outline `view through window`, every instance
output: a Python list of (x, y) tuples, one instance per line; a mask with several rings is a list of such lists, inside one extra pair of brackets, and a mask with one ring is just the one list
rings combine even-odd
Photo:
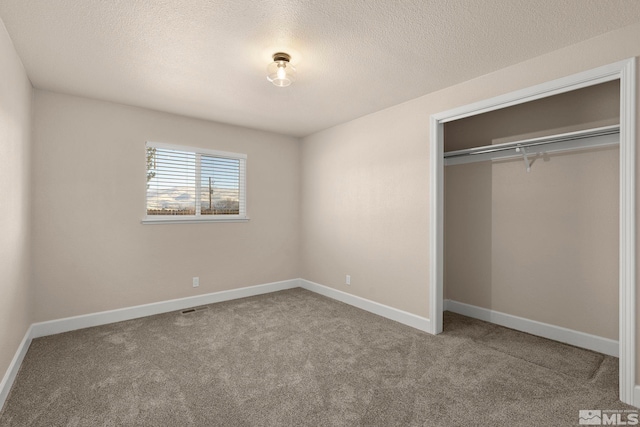
[(146, 152), (146, 169), (147, 189), (146, 206), (147, 216), (186, 216), (205, 219), (236, 217), (246, 217), (245, 206), (245, 174), (246, 156), (241, 154), (217, 152), (210, 150), (168, 146), (164, 144), (147, 143)]

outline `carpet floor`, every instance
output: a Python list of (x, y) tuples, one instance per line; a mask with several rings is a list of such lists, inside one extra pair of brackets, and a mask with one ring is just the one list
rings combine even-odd
[(359, 426), (578, 426), (578, 410), (633, 410), (618, 400), (617, 359), (446, 312), (443, 334), (433, 336), (302, 289), (296, 289), (221, 303), (186, 314), (175, 312), (34, 339), (0, 416), (0, 426)]

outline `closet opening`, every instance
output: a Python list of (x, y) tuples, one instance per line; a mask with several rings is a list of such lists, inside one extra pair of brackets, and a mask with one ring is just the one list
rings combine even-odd
[(449, 122), (444, 125), (444, 292), (445, 310), (488, 320), (519, 330), (525, 320), (536, 321), (525, 331), (617, 357), (618, 353), (619, 139), (619, 81), (615, 80), (542, 99)]
[(431, 120), (431, 266), (430, 318), (433, 334), (442, 332), (444, 311), (460, 314), (619, 358), (620, 400), (634, 405), (635, 367), (635, 203), (634, 197), (635, 157), (635, 63), (633, 59), (468, 106), (434, 115)]

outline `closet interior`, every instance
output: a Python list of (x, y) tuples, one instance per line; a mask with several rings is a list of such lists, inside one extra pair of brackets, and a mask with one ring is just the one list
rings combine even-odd
[(450, 122), (444, 125), (444, 299), (618, 341), (619, 141), (619, 113), (620, 103), (619, 80), (609, 82)]

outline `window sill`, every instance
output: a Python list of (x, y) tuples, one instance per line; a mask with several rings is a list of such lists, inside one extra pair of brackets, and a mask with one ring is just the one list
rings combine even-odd
[(213, 218), (206, 217), (182, 216), (170, 216), (168, 217), (146, 217), (140, 221), (143, 224), (189, 224), (193, 223), (222, 222), (249, 222), (249, 217), (228, 216)]

